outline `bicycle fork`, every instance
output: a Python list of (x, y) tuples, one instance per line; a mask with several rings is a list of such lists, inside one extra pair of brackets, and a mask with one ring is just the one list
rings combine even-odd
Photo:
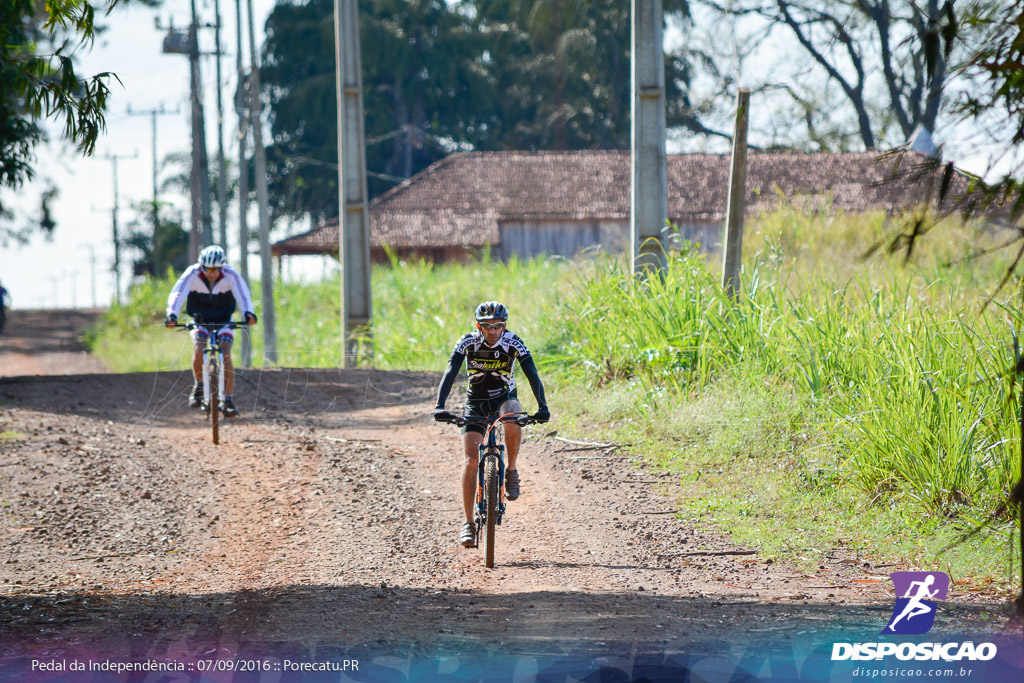
[(211, 396), (210, 387), (210, 375), (211, 367), (216, 366), (219, 370), (217, 373), (217, 395), (219, 400), (223, 400), (225, 388), (225, 380), (223, 368), (223, 355), (220, 349), (216, 347), (207, 349), (202, 367), (202, 383), (204, 390), (204, 398), (207, 403), (209, 409), (216, 409), (209, 405)]
[(504, 457), (505, 447), (503, 443), (496, 446), (496, 451), (481, 443), (479, 447), (480, 452), (478, 463), (478, 480), (476, 510), (478, 529), (487, 523), (486, 503), (484, 499), (486, 462), (487, 457), (495, 457), (497, 461), (498, 481), (498, 488), (499, 494), (496, 509), (496, 516), (495, 523), (500, 526), (505, 509), (504, 488), (505, 468)]

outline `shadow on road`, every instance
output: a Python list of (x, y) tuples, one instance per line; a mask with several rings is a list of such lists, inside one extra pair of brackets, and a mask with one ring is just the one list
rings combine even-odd
[[(345, 657), (384, 658), (401, 670), (379, 679), (412, 681), (411, 668), (459, 664), (467, 675), (475, 665), (522, 667), (523, 657), (534, 657), (533, 666), (614, 666), (628, 660), (631, 665), (665, 666), (669, 655), (677, 674), (710, 658), (737, 671), (807, 672), (810, 665), (827, 677), (833, 643), (876, 640), (891, 608), (816, 603), (778, 604), (667, 596), (638, 592), (619, 594), (538, 591), (506, 596), (463, 591), (394, 588), (381, 585), (293, 586), (270, 590), (186, 595), (159, 593), (112, 594), (82, 591), (45, 596), (7, 596), (0, 599), (0, 660), (24, 667), (24, 658), (113, 657), (122, 658), (169, 657), (192, 661), (202, 658), (297, 658), (306, 660)], [(976, 607), (952, 606), (942, 614), (931, 636), (971, 633), (973, 638), (995, 639), (1004, 617)], [(1020, 670), (1009, 664), (993, 662), (1007, 668), (1010, 681)], [(634, 676), (600, 680), (638, 680)]]
[[(268, 368), (237, 371), (235, 402), (244, 419), (259, 421), (282, 419), (305, 422), (312, 426), (336, 426), (357, 412), (396, 406), (423, 405), (425, 417), (438, 381), (435, 374), (369, 370)], [(0, 401), (14, 402), (22, 408), (51, 413), (80, 415), (127, 424), (154, 426), (195, 423), (197, 412), (188, 410), (188, 397), (193, 381), (190, 371), (141, 373), (0, 377)], [(387, 426), (388, 419), (362, 415), (358, 420), (366, 427)]]

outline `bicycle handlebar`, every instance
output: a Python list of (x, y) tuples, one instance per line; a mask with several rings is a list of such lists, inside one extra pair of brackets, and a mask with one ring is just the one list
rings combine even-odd
[(499, 421), (509, 423), (514, 423), (520, 426), (526, 426), (530, 424), (537, 424), (538, 422), (534, 417), (524, 414), (520, 415), (496, 418), (488, 418), (472, 417), (464, 415), (457, 415), (438, 421), (462, 427), (468, 424), (477, 424), (483, 426), (488, 426), (493, 423)]
[(171, 327), (176, 328), (192, 330), (200, 327), (209, 328), (226, 328), (235, 329), (249, 326), (247, 322), (239, 322), (231, 321), (226, 323), (197, 323), (193, 322), (189, 323), (176, 323)]

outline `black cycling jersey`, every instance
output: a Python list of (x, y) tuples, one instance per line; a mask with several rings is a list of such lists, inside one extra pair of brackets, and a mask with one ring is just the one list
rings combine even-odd
[(487, 345), (482, 334), (478, 331), (467, 334), (458, 341), (450, 358), (438, 392), (437, 407), (443, 408), (458, 373), (465, 360), (468, 374), (467, 401), (502, 399), (515, 391), (514, 363), (518, 361), (531, 386), (540, 408), (546, 408), (543, 386), (531, 355), (525, 343), (517, 336), (506, 329), (493, 347)]

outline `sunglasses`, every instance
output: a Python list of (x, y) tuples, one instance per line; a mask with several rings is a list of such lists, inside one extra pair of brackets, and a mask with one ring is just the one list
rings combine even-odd
[(217, 273), (221, 272), (222, 268), (220, 267), (203, 267), (202, 270), (207, 273)]
[(480, 328), (484, 330), (495, 331), (500, 330), (505, 328), (505, 323), (503, 322), (492, 323), (480, 322), (478, 324)]

